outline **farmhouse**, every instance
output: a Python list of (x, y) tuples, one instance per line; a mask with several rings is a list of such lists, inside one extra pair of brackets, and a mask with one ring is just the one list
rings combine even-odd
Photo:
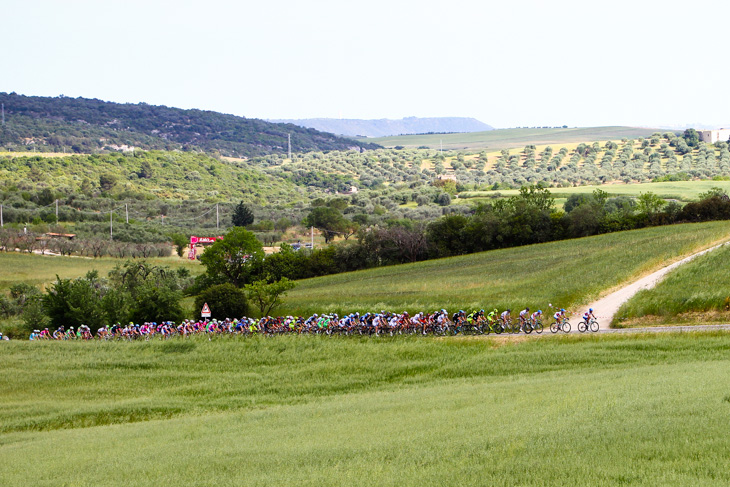
[(716, 130), (704, 130), (698, 131), (699, 139), (704, 142), (712, 144), (719, 141), (728, 141), (730, 138), (730, 129), (720, 129)]

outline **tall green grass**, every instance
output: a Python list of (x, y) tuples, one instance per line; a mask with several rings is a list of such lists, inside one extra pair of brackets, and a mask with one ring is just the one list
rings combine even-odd
[(727, 333), (624, 336), (557, 337), (523, 341), (415, 339), (321, 339), (317, 337), (285, 337), (278, 339), (135, 343), (9, 343), (0, 354), (3, 376), (0, 392), (3, 431), (0, 435), (0, 484), (45, 486), (254, 485), (684, 485), (726, 485), (730, 480), (730, 422), (730, 392), (726, 378), (730, 345)]
[(449, 310), (490, 308), (515, 309), (525, 307), (547, 310), (548, 303), (568, 308), (588, 302), (607, 290), (641, 274), (665, 265), (683, 255), (730, 236), (730, 226), (725, 222), (666, 226), (487, 252), (457, 257), (328, 276), (302, 281), (286, 298), (284, 312), (292, 314), (370, 312), (382, 309), (415, 312), (445, 308)]
[(648, 317), (657, 318), (659, 323), (680, 322), (684, 321), (678, 316), (684, 313), (723, 312), (730, 310), (730, 274), (728, 267), (730, 260), (730, 247), (723, 246), (675, 269), (653, 289), (641, 291), (623, 305), (616, 314), (615, 322), (619, 323), (623, 321), (636, 322), (638, 318)]

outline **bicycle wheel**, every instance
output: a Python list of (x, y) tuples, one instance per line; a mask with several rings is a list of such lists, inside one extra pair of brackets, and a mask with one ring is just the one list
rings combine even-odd
[(578, 331), (582, 333), (588, 330), (588, 326), (584, 321), (580, 321), (578, 325)]
[(494, 332), (499, 335), (500, 334), (504, 331), (501, 325), (500, 324), (496, 324), (495, 326), (494, 324)]
[(533, 328), (531, 324), (529, 323), (525, 323), (524, 328), (523, 326), (524, 331), (526, 334), (530, 334), (533, 330)]
[(553, 322), (550, 326), (550, 330), (552, 333), (556, 333), (559, 331), (560, 327), (560, 326), (557, 322)]
[(534, 325), (534, 330), (535, 330), (537, 334), (541, 334), (543, 330), (543, 327), (541, 323), (539, 322)]
[(599, 326), (598, 322), (594, 320), (595, 321), (591, 321), (590, 326), (590, 331), (593, 332), (598, 332), (599, 330)]
[(564, 322), (561, 326), (562, 331), (566, 333), (569, 333), (571, 330), (571, 326), (569, 322)]

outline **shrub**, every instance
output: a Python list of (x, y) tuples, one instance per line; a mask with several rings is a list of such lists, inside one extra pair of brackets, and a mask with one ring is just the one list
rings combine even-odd
[(232, 318), (239, 318), (247, 315), (249, 311), (249, 307), (245, 292), (232, 284), (228, 283), (211, 286), (198, 296), (195, 301), (195, 312), (198, 313), (206, 302), (211, 310), (213, 318), (219, 319)]

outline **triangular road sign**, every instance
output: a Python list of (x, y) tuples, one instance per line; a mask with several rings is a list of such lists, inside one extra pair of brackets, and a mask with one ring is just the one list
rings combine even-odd
[(211, 311), (207, 303), (204, 303), (204, 305), (201, 311), (201, 317), (211, 317)]

